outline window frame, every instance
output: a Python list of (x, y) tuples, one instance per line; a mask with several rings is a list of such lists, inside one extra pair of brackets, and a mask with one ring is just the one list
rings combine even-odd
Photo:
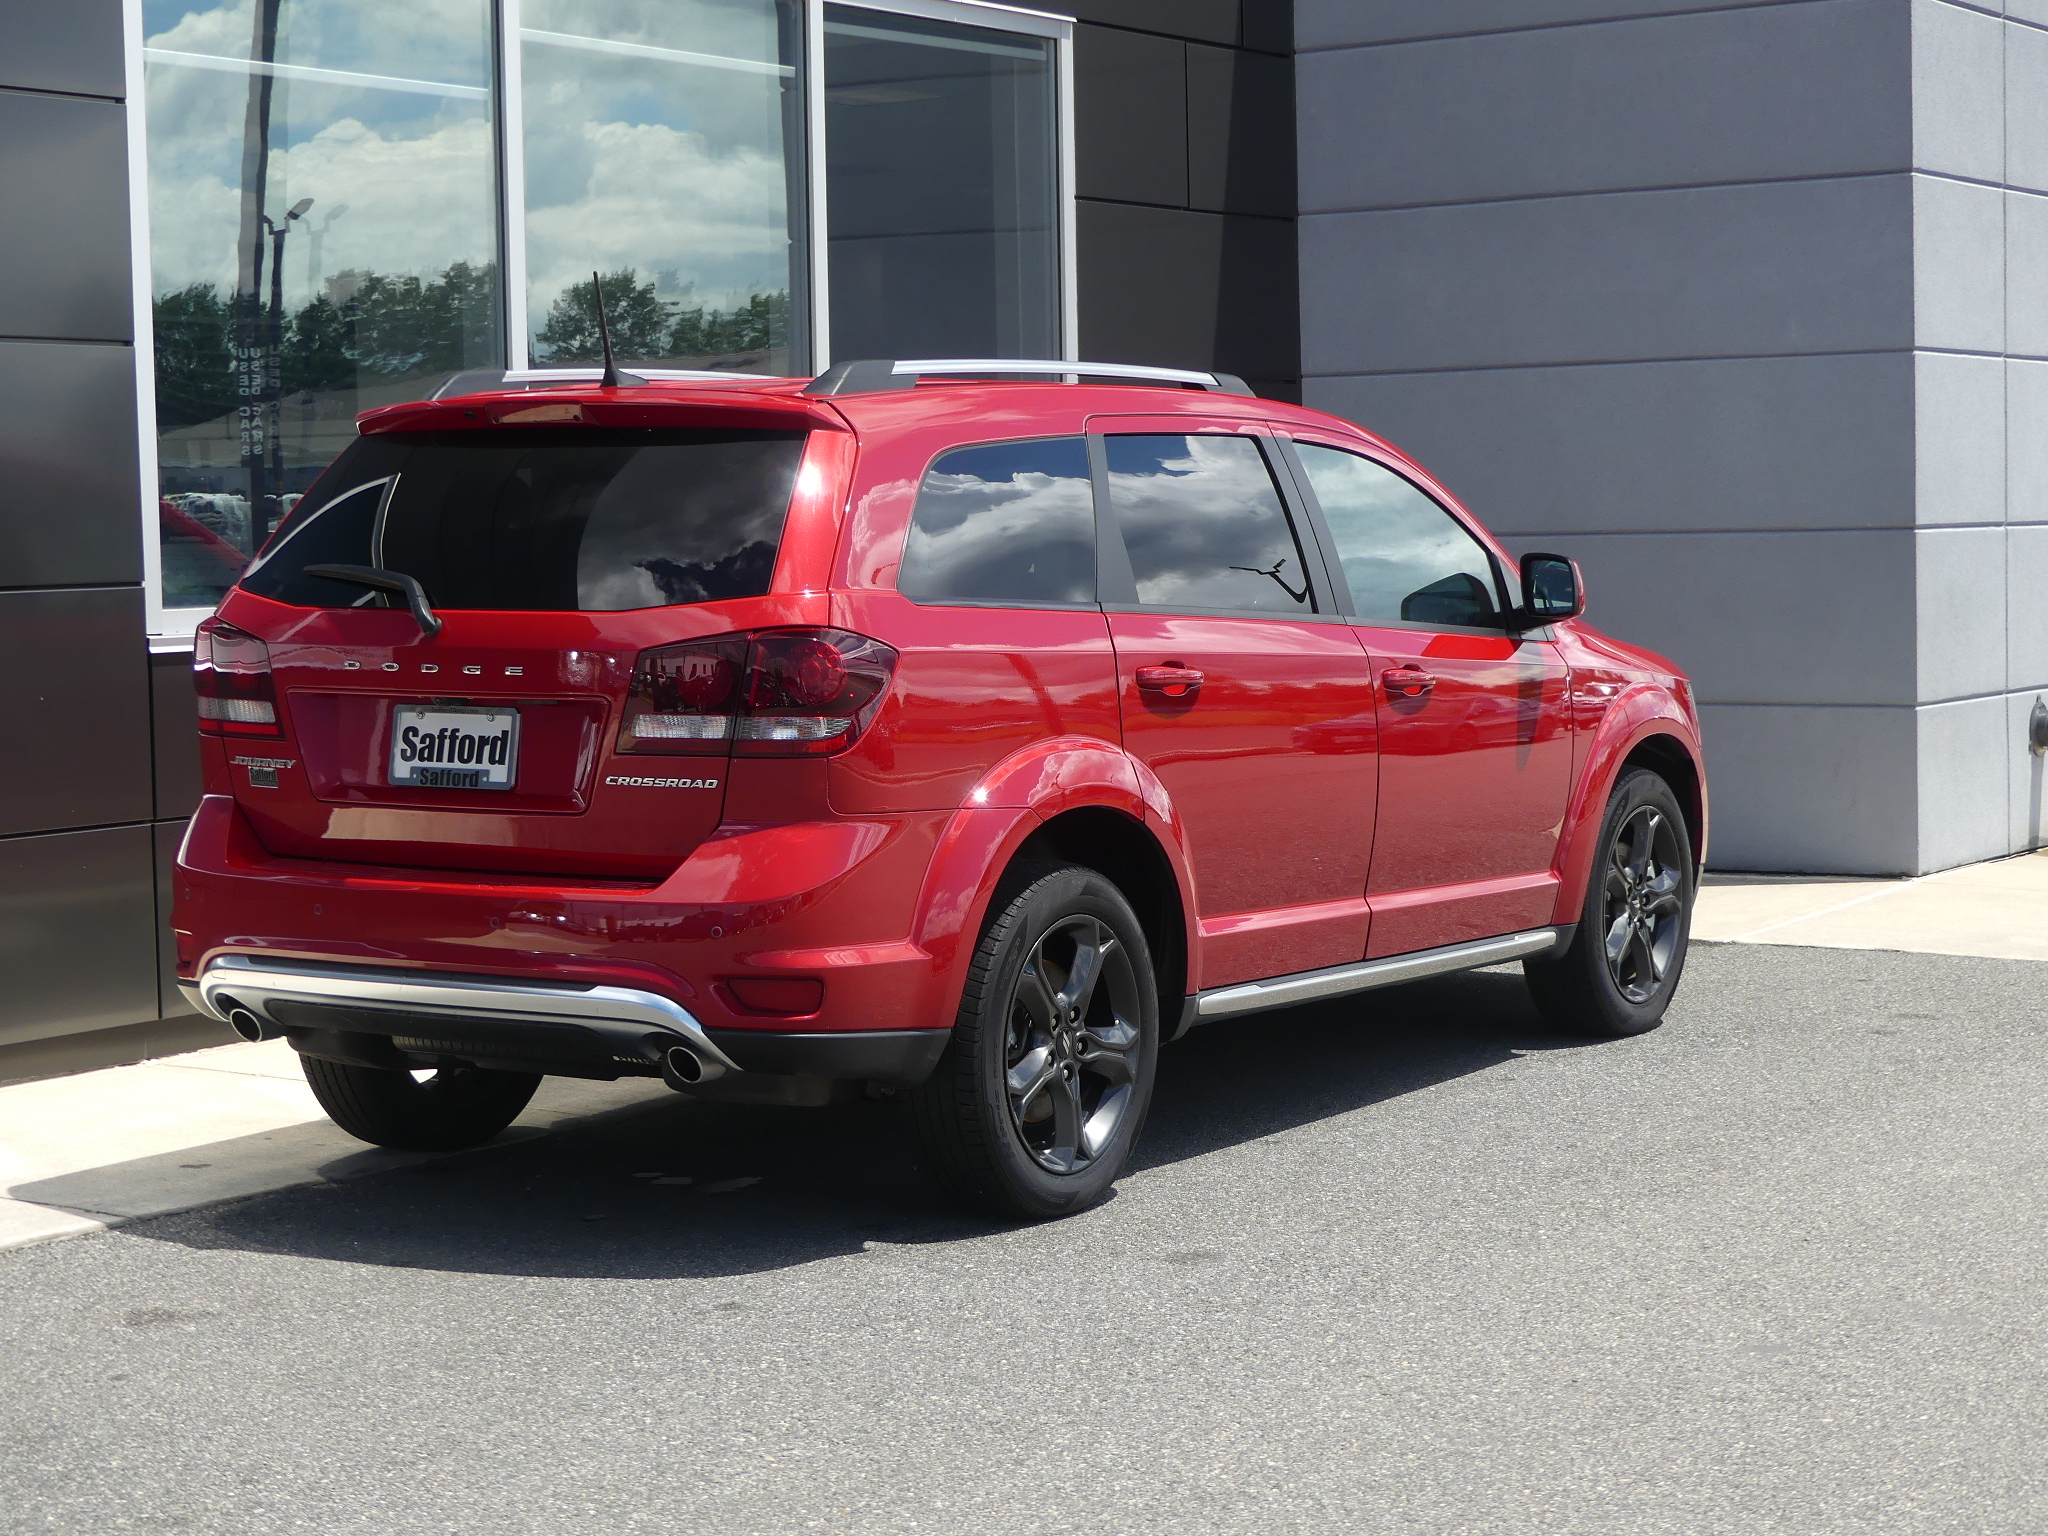
[[(190, 651), (196, 626), (214, 609), (164, 607), (155, 382), (143, 0), (122, 0), (124, 67), (138, 463), (138, 515), (141, 533), (146, 636), (152, 652)], [(831, 0), (853, 8), (1045, 39), (1052, 43), (1056, 322), (1061, 360), (1078, 360), (1077, 236), (1073, 19), (991, 0)], [(523, 130), (523, 85), (519, 35), (523, 0), (490, 0), (495, 194), (498, 200), (500, 300), (505, 369), (528, 367)], [(824, 0), (799, 0), (801, 51), (798, 67), (803, 86), (804, 197), (794, 240), (802, 248), (809, 358), (792, 361), (813, 376), (831, 366), (829, 245), (825, 135)], [(1098, 511), (1098, 597), (1101, 590), (1101, 525)]]
[(1331, 585), (1339, 591), (1344, 621), (1354, 626), (1412, 632), (1492, 636), (1519, 634), (1511, 622), (1514, 610), (1501, 556), (1490, 538), (1467, 516), (1408, 473), (1358, 444), (1301, 437), (1301, 443), (1358, 456), (1406, 482), (1470, 537), (1488, 561), (1492, 573), (1496, 602), (1504, 622), (1498, 625), (1478, 626), (1436, 624), (1423, 621), (1369, 618), (1359, 615), (1342, 566), (1341, 553), (1292, 434), (1276, 431), (1275, 440), (1323, 551), (1323, 560)]
[[(1304, 514), (1311, 510), (1295, 493), (1293, 471), (1278, 449), (1278, 436), (1268, 425), (1191, 416), (1174, 418), (1093, 418), (1087, 435), (1097, 511), (1098, 593), (1105, 613), (1166, 614), (1289, 623), (1349, 624), (1330, 577), (1322, 532)], [(1109, 487), (1106, 439), (1112, 436), (1224, 436), (1250, 439), (1255, 444), (1273, 485), (1308, 580), (1312, 611), (1292, 614), (1248, 608), (1149, 604), (1141, 601)]]

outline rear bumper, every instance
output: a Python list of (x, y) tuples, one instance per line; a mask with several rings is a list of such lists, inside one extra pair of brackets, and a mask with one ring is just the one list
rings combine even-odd
[(254, 1017), (265, 1036), (285, 1036), (301, 1053), (376, 1067), (403, 1068), (454, 1059), (495, 1068), (602, 1079), (659, 1075), (670, 1052), (681, 1048), (697, 1061), (706, 1082), (733, 1074), (867, 1080), (890, 1086), (912, 1086), (930, 1073), (949, 1036), (946, 1030), (809, 1033), (706, 1029), (686, 1008), (659, 993), (622, 986), (387, 969), (264, 956), (228, 955), (215, 958), (184, 991), (194, 1004), (217, 1018)]

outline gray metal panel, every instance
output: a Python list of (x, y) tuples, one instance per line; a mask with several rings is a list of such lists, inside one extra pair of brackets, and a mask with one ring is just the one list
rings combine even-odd
[(120, 98), (125, 95), (121, 0), (0, 0), (0, 37), (6, 41), (0, 52), (0, 86)]
[(1303, 50), (1419, 38), (1461, 35), (1580, 22), (1647, 17), (1708, 8), (1708, 3), (1731, 9), (1808, 3), (1802, 0), (1679, 0), (1297, 0), (1296, 46)]
[(2048, 524), (2048, 433), (2040, 428), (2048, 419), (2048, 363), (2009, 358), (2005, 364), (2007, 380), (2006, 487), (2006, 520), (2015, 524)]
[[(1603, 631), (1666, 655), (1688, 672), (1703, 703), (1780, 705), (1913, 705), (1917, 700), (1919, 654), (1914, 623), (1918, 550), (1914, 530), (1681, 534), (1650, 532), (1563, 537), (1546, 531), (1508, 539), (1513, 550), (1558, 549), (1577, 558), (1586, 572), (1588, 621)], [(1794, 758), (1780, 765), (1782, 787), (1789, 768), (1803, 782), (1811, 770)]]
[(1913, 164), (1916, 168), (1996, 182), (2004, 178), (2006, 157), (2004, 107), (2007, 32), (2016, 32), (1996, 17), (1933, 0), (1913, 0), (1910, 11), (1912, 67), (1910, 98), (1913, 120)]
[(1924, 347), (1997, 352), (2004, 349), (2006, 338), (2006, 272), (2008, 243), (2013, 254), (2015, 273), (2041, 270), (2042, 235), (2048, 232), (2027, 206), (2048, 207), (2048, 200), (2004, 193), (1999, 189), (1926, 176), (1913, 177), (1915, 338)]
[(1928, 704), (2003, 692), (2007, 684), (2007, 529), (1995, 527), (1925, 528), (1917, 535), (1913, 606), (1918, 643), (1918, 702)]
[(1188, 203), (1197, 209), (1292, 218), (1296, 211), (1294, 71), (1291, 61), (1262, 54), (1191, 44), (1187, 46), (1187, 111)]
[(154, 764), (154, 815), (159, 818), (186, 817), (195, 810), (203, 789), (190, 652), (172, 652), (150, 656), (150, 699)]
[(2002, 530), (2007, 538), (2005, 624), (2006, 672), (2004, 687), (2015, 690), (2048, 689), (2048, 526), (2024, 526)]
[(1714, 807), (1708, 863), (1715, 869), (1889, 875), (1918, 873), (1917, 711), (1913, 708), (1794, 708), (1707, 706), (1701, 711)]
[(1302, 286), (1316, 321), (1303, 336), (1305, 371), (1314, 374), (1463, 366), (1886, 349), (1911, 345), (1914, 317), (1912, 177), (1882, 177), (1529, 200), (1459, 207), (1308, 216), (1300, 221)]
[(0, 587), (135, 583), (142, 580), (133, 349), (97, 344), (0, 341)]
[[(2048, 191), (2048, 31), (2008, 24), (2004, 29), (2005, 53), (2004, 107), (2005, 111), (2005, 179), (2009, 186)], [(2042, 20), (2048, 20), (2048, 0), (2041, 0)]]
[[(1997, 265), (1998, 237), (1985, 224), (2001, 194), (1987, 189), (1964, 187), (1952, 190), (1970, 199), (1969, 208), (1978, 216), (1939, 252), (1923, 247), (1923, 269), (1976, 234), (1980, 245), (1954, 252), (1949, 272), (1924, 271), (1923, 282), (1931, 291), (1939, 281), (1950, 295), (1942, 331), (1932, 315), (1923, 325), (1923, 344), (1940, 345), (1939, 334), (1969, 334), (1990, 341), (1985, 350), (2006, 350), (2024, 357), (2048, 357), (2048, 197), (2024, 192), (2003, 193), (2003, 265)], [(2004, 302), (2003, 326), (1999, 329), (1986, 309), (1998, 298)], [(2003, 281), (2003, 291), (1995, 294), (1990, 285), (1993, 280)], [(1965, 344), (1951, 339), (1947, 345)]]
[(1035, 1), (1026, 8), (1050, 11), (1079, 20), (1234, 46), (1240, 39), (1240, 0), (1056, 0)]
[(1185, 207), (1188, 200), (1188, 118), (1186, 42), (1082, 24), (1075, 31), (1076, 174), (1079, 196)]
[(2010, 850), (2008, 819), (2008, 705), (2004, 695), (1925, 706), (1916, 712), (1918, 788), (1918, 841), (1916, 874), (2002, 856)]
[(1078, 204), (1081, 354), (1098, 360), (1223, 369), (1249, 379), (1288, 379), (1299, 371), (1294, 222), (1083, 201)]
[[(1310, 379), (1305, 403), (1358, 422), (1415, 456), (1499, 532), (1904, 527), (1914, 522), (1913, 354), (1900, 352), (1837, 357), (1743, 359), (1547, 368), (1486, 369)], [(2048, 448), (2043, 451), (2043, 504), (2048, 507)], [(2044, 405), (2048, 405), (2048, 365), (2043, 365)]]
[(1294, 48), (1295, 22), (1295, 0), (1243, 0), (1241, 42), (1244, 47), (1283, 55), (1291, 54)]
[[(1913, 145), (1908, 14), (1888, 0), (1840, 0), (1757, 12), (1707, 12), (1624, 26), (1550, 28), (1375, 49), (1304, 55), (1300, 60), (1303, 210), (1347, 210), (1484, 198), (1908, 169)], [(1361, 146), (1398, 146), (1398, 152), (1362, 152)]]
[(142, 591), (131, 587), (0, 592), (0, 651), (10, 662), (0, 673), (0, 719), (7, 721), (7, 750), (0, 752), (0, 835), (150, 820), (152, 809), (150, 724)]
[(1998, 524), (2006, 521), (2007, 475), (2005, 435), (2007, 366), (2003, 359), (1925, 352), (1914, 355), (1914, 449), (1913, 489), (1916, 521), (1923, 526), (1946, 524)]
[(152, 829), (145, 825), (0, 839), (0, 977), (0, 1045), (137, 1023), (158, 1018), (156, 911), (152, 864)]
[(166, 1018), (188, 1015), (194, 1012), (177, 989), (175, 938), (171, 930), (174, 902), (175, 859), (187, 824), (185, 820), (157, 822), (151, 829), (153, 854), (158, 998), (159, 1014)]
[(0, 91), (0, 268), (0, 336), (124, 340), (132, 337), (125, 109), (116, 103)]

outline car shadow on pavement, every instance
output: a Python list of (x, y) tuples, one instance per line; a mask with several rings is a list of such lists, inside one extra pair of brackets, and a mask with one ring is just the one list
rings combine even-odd
[[(764, 1272), (862, 1251), (870, 1244), (953, 1243), (1011, 1229), (955, 1212), (921, 1168), (908, 1115), (901, 1101), (866, 1101), (814, 1110), (700, 1104), (677, 1097), (586, 1116), (543, 1136), (498, 1142), (458, 1156), (352, 1177), (339, 1168), (321, 1170), (341, 1181), (303, 1186), (127, 1225), (129, 1236), (205, 1250), (225, 1249), (454, 1273), (624, 1279), (702, 1278)], [(1444, 977), (1370, 995), (1207, 1026), (1162, 1053), (1159, 1089), (1133, 1170), (1152, 1170), (1343, 1114), (1509, 1062), (1532, 1051), (1588, 1046), (1586, 1040), (1554, 1034), (1538, 1019), (1517, 971)]]

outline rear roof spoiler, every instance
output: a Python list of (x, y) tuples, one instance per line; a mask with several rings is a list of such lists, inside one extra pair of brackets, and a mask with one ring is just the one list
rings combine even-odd
[(835, 364), (803, 390), (805, 394), (831, 396), (895, 391), (914, 387), (920, 377), (946, 375), (1030, 376), (1070, 383), (1083, 378), (1127, 381), (1136, 384), (1170, 384), (1235, 395), (1254, 396), (1254, 391), (1240, 378), (1231, 374), (1125, 364), (1046, 360), (986, 359), (928, 359), (920, 360), (861, 360)]
[[(427, 398), (437, 400), (476, 393), (565, 384), (600, 383), (605, 373), (601, 366), (512, 370), (494, 369), (467, 370), (454, 374)], [(757, 385), (787, 381), (774, 376), (727, 371), (642, 368), (617, 374), (621, 383), (629, 385), (656, 382), (673, 382)]]

